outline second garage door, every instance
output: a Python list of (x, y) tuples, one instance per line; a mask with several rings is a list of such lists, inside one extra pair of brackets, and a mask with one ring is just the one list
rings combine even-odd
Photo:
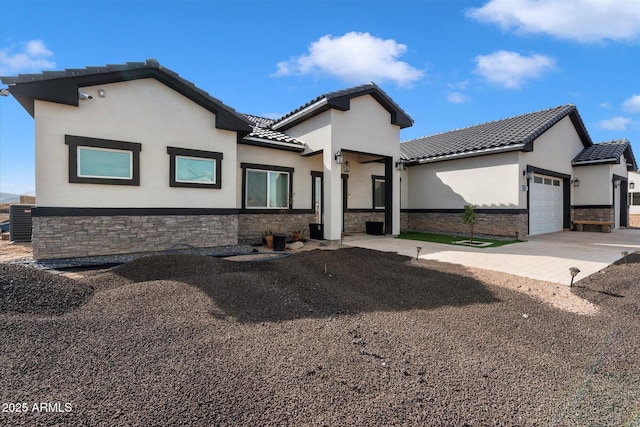
[(529, 235), (535, 235), (555, 232), (563, 230), (563, 190), (562, 179), (553, 177), (535, 174), (530, 185), (529, 224)]

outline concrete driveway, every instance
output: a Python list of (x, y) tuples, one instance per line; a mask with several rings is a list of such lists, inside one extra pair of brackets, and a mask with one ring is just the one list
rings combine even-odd
[(568, 231), (529, 237), (528, 241), (494, 248), (474, 248), (401, 239), (384, 236), (359, 235), (347, 236), (342, 240), (344, 245), (397, 253), (415, 258), (417, 246), (423, 247), (418, 258), (458, 264), (465, 266), (493, 270), (545, 281), (569, 285), (571, 280), (569, 267), (577, 267), (580, 271), (575, 282), (601, 270), (622, 257), (622, 251), (634, 252), (640, 250), (640, 229), (622, 229), (607, 233), (577, 232)]

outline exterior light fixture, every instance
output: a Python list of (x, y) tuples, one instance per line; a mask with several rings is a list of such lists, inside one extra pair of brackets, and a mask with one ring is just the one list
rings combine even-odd
[(422, 248), (423, 247), (417, 246), (416, 248), (417, 252), (416, 256), (416, 260), (418, 260), (420, 252), (421, 252)]
[(338, 150), (335, 155), (334, 158), (336, 162), (336, 164), (342, 164), (344, 160), (344, 156), (341, 151), (342, 150)]
[(613, 181), (614, 188), (618, 188), (620, 186), (621, 180), (617, 178), (616, 177)]
[(572, 178), (571, 183), (574, 187), (579, 187), (580, 185), (580, 180), (578, 179), (573, 179)]
[(405, 162), (401, 159), (399, 159), (395, 164), (396, 170), (398, 171), (402, 171), (406, 170)]
[(92, 99), (94, 98), (90, 95), (84, 92), (79, 92), (78, 95), (79, 99), (84, 100), (88, 99)]
[(98, 91), (98, 95), (101, 97), (105, 97), (106, 95), (106, 93), (104, 89), (99, 89)]
[(351, 172), (350, 171), (350, 161), (346, 160), (345, 162), (344, 160), (343, 167), (345, 173)]
[(570, 287), (572, 287), (574, 279), (580, 271), (578, 268), (574, 267), (570, 267), (569, 269), (571, 276), (571, 280)]
[(621, 256), (622, 254), (625, 265), (627, 265), (627, 259), (626, 259), (629, 253), (629, 252), (625, 250), (626, 251), (621, 251)]
[(529, 181), (533, 179), (533, 172), (531, 171), (523, 171), (523, 176)]
[(632, 180), (631, 182), (629, 182), (628, 187), (629, 189), (633, 189), (635, 188), (635, 184)]

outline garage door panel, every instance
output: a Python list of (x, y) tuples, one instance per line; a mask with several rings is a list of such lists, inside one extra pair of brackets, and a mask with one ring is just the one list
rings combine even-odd
[(535, 235), (562, 231), (563, 227), (563, 192), (562, 180), (558, 178), (535, 174), (530, 186), (529, 215), (529, 235)]

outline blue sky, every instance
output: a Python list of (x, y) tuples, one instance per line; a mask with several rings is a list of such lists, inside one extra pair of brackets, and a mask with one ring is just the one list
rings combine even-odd
[[(240, 112), (273, 117), (287, 113), (321, 94), (374, 80), (415, 120), (414, 126), (401, 132), (404, 140), (570, 103), (576, 104), (594, 142), (625, 138), (631, 141), (636, 157), (640, 161), (640, 0), (561, 0), (405, 1), (401, 0), (337, 1), (58, 1), (0, 0), (0, 75), (9, 76), (51, 70), (137, 61), (153, 58)], [(0, 97), (0, 191), (19, 194), (34, 191), (34, 121), (12, 97)]]

